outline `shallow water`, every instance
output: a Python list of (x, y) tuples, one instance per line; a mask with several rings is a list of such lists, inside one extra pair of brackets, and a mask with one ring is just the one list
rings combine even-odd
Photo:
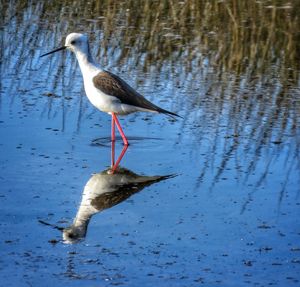
[[(299, 1), (240, 2), (233, 1), (163, 1), (55, 1), (1, 1), (1, 58), (0, 115), (1, 221), (0, 267), (1, 281), (6, 286), (157, 286), (267, 286), (297, 286), (299, 282), (300, 251), (299, 186), (299, 124), (300, 104)], [(73, 55), (67, 51), (39, 59), (40, 55), (62, 44), (66, 34), (81, 30), (89, 34), (93, 53), (102, 67), (119, 75), (153, 102), (181, 115), (183, 119), (173, 119), (162, 115), (134, 114), (120, 120), (131, 143), (121, 162), (122, 169), (113, 174), (106, 173), (111, 164), (110, 117), (95, 110), (84, 95), (80, 71)], [(109, 182), (121, 173), (123, 177), (117, 188)], [(119, 137), (115, 148), (116, 160), (123, 148)], [(144, 176), (170, 176), (152, 181)], [(70, 238), (66, 238), (66, 232), (76, 225)]]

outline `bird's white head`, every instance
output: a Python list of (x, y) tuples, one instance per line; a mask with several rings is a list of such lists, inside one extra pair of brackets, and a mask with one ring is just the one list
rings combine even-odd
[(70, 50), (76, 54), (76, 56), (80, 56), (78, 55), (84, 56), (90, 60), (91, 60), (91, 56), (89, 51), (89, 47), (88, 38), (86, 35), (78, 33), (71, 33), (66, 37), (65, 44), (64, 46), (56, 49), (45, 54), (41, 55), (41, 57), (66, 49)]
[(75, 53), (79, 51), (80, 52), (86, 54), (90, 53), (89, 52), (89, 49), (88, 38), (85, 34), (75, 33), (70, 33), (66, 38), (65, 43), (65, 47)]

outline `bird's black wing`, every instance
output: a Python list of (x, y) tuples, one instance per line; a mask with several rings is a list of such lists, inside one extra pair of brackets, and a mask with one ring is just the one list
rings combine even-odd
[(161, 113), (165, 113), (173, 115), (178, 116), (177, 114), (170, 112), (159, 107), (153, 104), (142, 96), (142, 95), (137, 92), (131, 87), (123, 80), (119, 77), (107, 71), (102, 71), (97, 74), (93, 79), (93, 83), (97, 89), (101, 90), (102, 92), (106, 94), (117, 98), (121, 103), (138, 107)]

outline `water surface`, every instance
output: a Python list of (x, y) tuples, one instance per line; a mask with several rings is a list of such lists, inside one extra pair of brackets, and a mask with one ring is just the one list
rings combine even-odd
[[(93, 1), (1, 1), (0, 129), (1, 233), (0, 281), (7, 286), (141, 286), (265, 286), (297, 286), (299, 282), (300, 247), (299, 196), (299, 125), (300, 103), (299, 5), (298, 1)], [(119, 186), (121, 191), (100, 196), (101, 190), (113, 190), (103, 183), (101, 175), (105, 174), (106, 182), (111, 161), (110, 130), (110, 117), (94, 109), (85, 97), (80, 71), (73, 55), (67, 51), (39, 59), (40, 55), (63, 44), (65, 35), (74, 31), (87, 33), (91, 40), (92, 53), (103, 68), (118, 74), (151, 101), (184, 117), (178, 121), (162, 115), (134, 114), (120, 120), (131, 143), (121, 162), (121, 168), (134, 182)], [(75, 240), (67, 240), (63, 236), (80, 214), (81, 231)], [(90, 200), (85, 201), (86, 188), (94, 177), (101, 187), (91, 191)], [(153, 176), (162, 178), (140, 188), (134, 180)], [(115, 146), (116, 159), (123, 149), (120, 139)]]

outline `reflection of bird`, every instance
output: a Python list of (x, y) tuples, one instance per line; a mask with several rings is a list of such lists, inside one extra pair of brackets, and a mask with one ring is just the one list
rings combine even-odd
[(111, 207), (120, 203), (128, 198), (135, 193), (139, 192), (145, 187), (159, 181), (167, 179), (176, 175), (156, 176), (144, 176), (138, 175), (127, 169), (119, 167), (112, 175), (109, 169), (93, 175), (89, 180), (86, 185), (83, 192), (81, 203), (75, 218), (71, 226), (63, 230), (63, 237), (65, 242), (69, 243), (73, 243), (85, 237), (89, 221), (93, 215), (105, 209), (111, 208)]
[(94, 61), (91, 55), (89, 48), (88, 37), (85, 35), (77, 33), (71, 33), (66, 38), (64, 46), (42, 55), (42, 57), (67, 48), (75, 53), (81, 69), (84, 81), (85, 90), (88, 98), (93, 105), (98, 109), (104, 112), (111, 114), (112, 118), (112, 141), (115, 141), (115, 124), (116, 124), (125, 145), (128, 145), (128, 141), (122, 129), (118, 120), (117, 115), (126, 115), (138, 111), (162, 113), (177, 116), (179, 115), (161, 108), (151, 103), (119, 77), (110, 72), (102, 70)]

